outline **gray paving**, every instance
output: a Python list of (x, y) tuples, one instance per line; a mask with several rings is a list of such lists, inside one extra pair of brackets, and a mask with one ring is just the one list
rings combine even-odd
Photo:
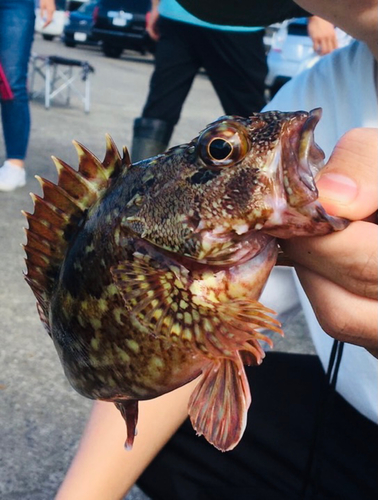
[[(25, 242), (23, 228), (25, 222), (20, 210), (32, 211), (32, 204), (28, 192), (41, 192), (34, 175), (38, 174), (53, 180), (57, 177), (50, 156), (60, 157), (73, 166), (77, 165), (76, 154), (71, 144), (72, 138), (80, 141), (99, 156), (103, 156), (106, 131), (111, 134), (119, 147), (130, 144), (133, 118), (139, 115), (147, 92), (149, 77), (153, 68), (152, 58), (126, 54), (119, 60), (106, 59), (96, 48), (67, 49), (59, 41), (45, 42), (37, 36), (33, 51), (43, 55), (57, 54), (89, 61), (96, 68), (92, 88), (91, 113), (85, 114), (81, 103), (73, 96), (70, 108), (57, 101), (46, 111), (41, 101), (31, 102), (32, 128), (27, 163), (28, 179), (27, 186), (12, 193), (0, 193), (0, 441), (0, 499), (5, 500), (52, 500), (74, 454), (91, 407), (91, 402), (76, 394), (65, 379), (55, 351), (38, 318), (33, 297), (23, 278), (23, 251), (20, 244)], [(172, 143), (186, 142), (211, 120), (223, 113), (211, 86), (205, 76), (199, 75), (184, 108), (180, 123), (176, 130)], [(280, 341), (279, 349), (311, 349), (301, 315), (295, 315), (291, 340)], [(145, 498), (137, 488), (128, 495), (128, 500), (141, 500)], [(3, 145), (0, 141), (0, 161), (3, 161)], [(298, 342), (298, 336), (306, 343)]]

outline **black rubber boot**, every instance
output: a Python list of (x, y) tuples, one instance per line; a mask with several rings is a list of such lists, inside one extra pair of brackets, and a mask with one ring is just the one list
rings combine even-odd
[(173, 131), (174, 127), (167, 122), (157, 119), (145, 118), (141, 117), (134, 120), (133, 139), (131, 153), (131, 160), (134, 162), (154, 156), (163, 152), (166, 150)]

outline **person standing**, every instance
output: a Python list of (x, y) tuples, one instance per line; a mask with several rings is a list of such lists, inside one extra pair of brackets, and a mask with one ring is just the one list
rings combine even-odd
[[(26, 178), (24, 164), (28, 144), (30, 129), (30, 115), (27, 90), (27, 71), (33, 38), (35, 17), (35, 0), (0, 0), (0, 62), (3, 85), (8, 91), (0, 94), (1, 106), (1, 115), (6, 154), (4, 163), (0, 168), (0, 191), (11, 191), (26, 184)], [(55, 0), (40, 0), (41, 13), (46, 17), (45, 27), (51, 22), (55, 6)]]
[(141, 116), (134, 121), (133, 143), (131, 156), (134, 162), (163, 152), (167, 147), (175, 126), (179, 120), (181, 110), (196, 75), (201, 68), (205, 69), (220, 100), (225, 113), (246, 116), (255, 111), (260, 111), (265, 104), (264, 93), (267, 70), (266, 54), (263, 40), (264, 29), (257, 27), (245, 27), (221, 26), (204, 22), (191, 15), (174, 0), (153, 0), (153, 6), (148, 22), (147, 29), (152, 39), (157, 41), (155, 69), (151, 79), (149, 93)]

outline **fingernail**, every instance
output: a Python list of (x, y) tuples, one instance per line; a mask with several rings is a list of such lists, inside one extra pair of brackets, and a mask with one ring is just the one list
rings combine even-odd
[(348, 204), (354, 201), (358, 193), (358, 187), (356, 183), (348, 177), (335, 173), (325, 173), (317, 180), (316, 184), (319, 191), (319, 198), (331, 200), (335, 201), (340, 204)]

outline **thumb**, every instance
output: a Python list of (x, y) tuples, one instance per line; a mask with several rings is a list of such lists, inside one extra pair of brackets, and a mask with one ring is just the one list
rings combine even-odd
[(370, 128), (359, 128), (348, 131), (338, 142), (327, 164), (319, 174), (316, 184), (319, 191), (319, 201), (329, 214), (347, 218), (351, 220), (360, 220), (367, 217), (377, 210), (378, 206), (378, 129)]

